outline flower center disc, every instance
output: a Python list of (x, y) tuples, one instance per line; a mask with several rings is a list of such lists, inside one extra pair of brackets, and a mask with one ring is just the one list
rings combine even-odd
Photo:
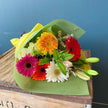
[(45, 72), (45, 68), (44, 67), (40, 69), (41, 72)]
[(46, 46), (49, 46), (50, 45), (49, 42), (46, 42)]
[(56, 76), (60, 75), (60, 73), (59, 69), (55, 69), (57, 70), (54, 70), (54, 72)]
[(72, 52), (72, 48), (70, 48), (71, 53)]
[(26, 65), (27, 68), (30, 68), (31, 66), (30, 62), (29, 64), (28, 62)]

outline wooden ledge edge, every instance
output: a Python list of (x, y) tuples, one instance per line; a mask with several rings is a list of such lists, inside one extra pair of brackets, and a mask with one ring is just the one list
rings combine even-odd
[(0, 81), (0, 89), (10, 91), (22, 93), (27, 94), (33, 96), (31, 95), (36, 96), (42, 96), (40, 97), (55, 99), (63, 101), (72, 102), (83, 104), (91, 104), (92, 102), (92, 97), (88, 95), (84, 95), (78, 96), (80, 95), (75, 96), (67, 95), (60, 95), (50, 94), (36, 93), (27, 92), (23, 90), (16, 85), (16, 83), (14, 84), (10, 84), (12, 83)]
[(14, 47), (13, 47), (7, 51), (1, 55), (0, 54), (0, 59), (6, 55), (10, 52), (16, 48)]

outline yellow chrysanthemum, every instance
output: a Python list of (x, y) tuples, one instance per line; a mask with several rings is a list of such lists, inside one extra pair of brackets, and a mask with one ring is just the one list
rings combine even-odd
[(48, 51), (50, 53), (48, 54), (53, 54), (53, 49), (57, 49), (58, 47), (58, 41), (56, 37), (51, 33), (44, 32), (44, 34), (43, 32), (39, 38), (38, 36), (38, 40), (36, 44), (37, 48), (45, 55)]

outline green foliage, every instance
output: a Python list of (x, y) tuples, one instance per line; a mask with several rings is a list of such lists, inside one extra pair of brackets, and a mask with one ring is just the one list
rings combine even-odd
[(51, 56), (48, 51), (47, 54), (44, 56), (42, 58), (39, 63), (39, 65), (43, 65), (49, 63), (51, 59)]
[(69, 54), (63, 53), (62, 52), (61, 57), (64, 61), (67, 61), (71, 59), (74, 55), (73, 54)]
[(72, 61), (73, 65), (77, 67), (80, 67), (84, 65), (85, 64), (86, 64), (88, 63), (83, 60), (79, 59), (76, 60), (78, 61)]
[(86, 72), (88, 71), (82, 71), (83, 73), (87, 75), (87, 76), (91, 78), (91, 75)]
[(55, 61), (67, 61), (71, 59), (74, 55), (72, 54), (68, 54), (68, 51), (63, 51), (60, 53), (56, 50), (54, 48), (53, 52), (53, 56)]
[(38, 54), (34, 56), (38, 59), (41, 59), (45, 57), (43, 56)]
[(41, 59), (39, 63), (39, 65), (43, 65), (49, 63), (51, 59), (47, 57), (46, 57), (42, 59)]
[(16, 62), (20, 59), (16, 58)]
[(60, 62), (57, 62), (57, 65), (61, 72), (65, 75), (66, 75), (67, 71), (66, 72), (66, 68), (64, 64)]
[(47, 57), (51, 57), (51, 56), (47, 50), (46, 58)]
[(33, 55), (36, 55), (37, 53), (37, 52), (34, 48), (33, 50)]
[(58, 39), (58, 31), (60, 31), (64, 34), (65, 34), (64, 30), (59, 26), (57, 25), (53, 25), (52, 27), (52, 31), (57, 37)]
[(29, 41), (24, 47), (24, 48), (28, 48), (29, 46)]
[(64, 59), (63, 60), (63, 61), (67, 61), (71, 59), (74, 55), (75, 54), (68, 54), (68, 51), (63, 51), (62, 53), (61, 51), (60, 58)]
[(60, 41), (58, 41), (58, 49), (63, 50), (67, 49), (61, 45)]
[(58, 51), (54, 49), (53, 51), (53, 55), (55, 62), (59, 57), (59, 52)]
[(37, 33), (37, 35), (33, 37), (30, 41), (31, 42), (36, 43), (37, 39), (37, 37), (40, 37), (42, 32), (42, 29), (41, 31)]
[(64, 57), (66, 53), (67, 55), (69, 51), (67, 50), (62, 51), (60, 52), (61, 56), (63, 55)]
[(57, 64), (58, 67), (65, 76), (67, 72), (66, 69), (65, 65), (61, 62), (63, 61), (67, 61), (71, 59), (74, 55), (72, 54), (68, 54), (68, 51), (63, 51), (60, 53), (56, 50), (54, 48), (53, 53), (53, 55), (54, 59)]

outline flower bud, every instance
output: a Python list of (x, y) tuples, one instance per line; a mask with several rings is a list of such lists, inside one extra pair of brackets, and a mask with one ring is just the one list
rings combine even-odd
[(84, 80), (90, 80), (90, 77), (83, 73), (84, 72), (79, 71), (78, 70), (75, 74), (80, 78)]
[(91, 57), (84, 60), (87, 62), (94, 63), (99, 62), (99, 58), (93, 57)]
[(94, 70), (87, 70), (87, 73), (90, 75), (98, 75), (98, 72)]
[(63, 61), (63, 63), (68, 69), (68, 67), (72, 67), (73, 66), (72, 62), (68, 61)]

